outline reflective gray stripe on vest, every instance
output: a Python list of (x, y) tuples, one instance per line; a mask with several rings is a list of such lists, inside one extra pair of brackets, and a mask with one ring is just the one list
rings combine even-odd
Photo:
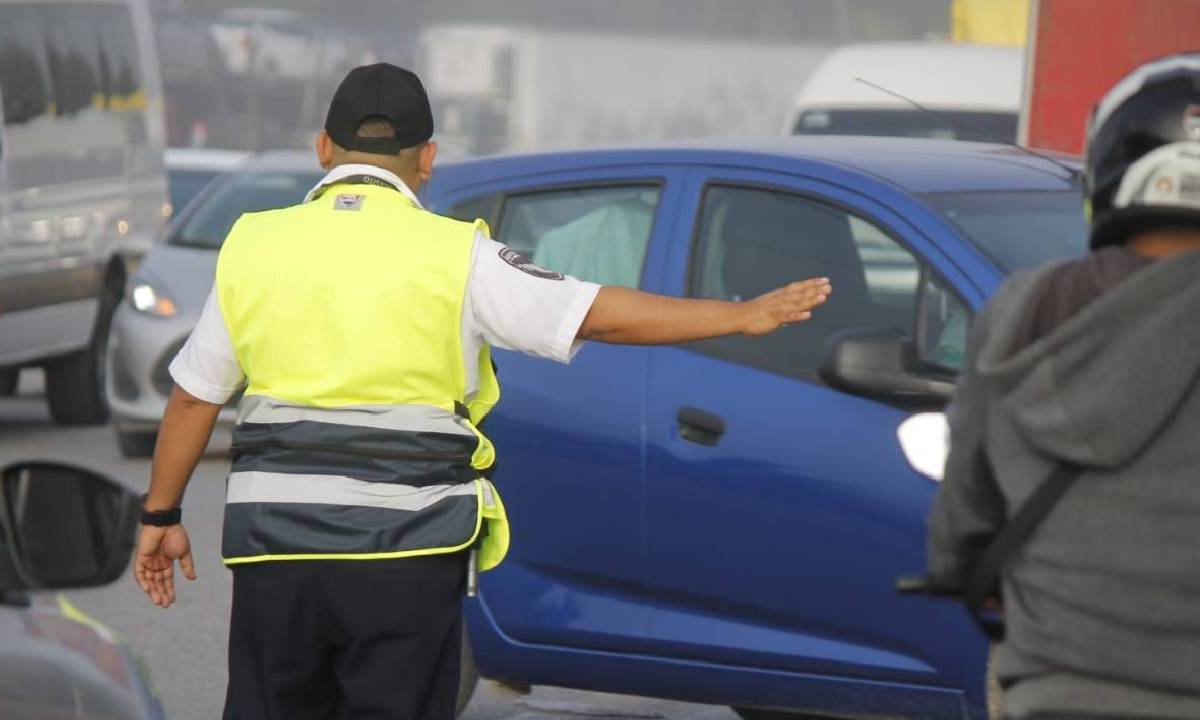
[(360, 406), (329, 409), (296, 406), (260, 396), (247, 396), (239, 408), (239, 421), (233, 431), (233, 472), (275, 472), (347, 476), (362, 480), (424, 486), (466, 482), (477, 477), (470, 460), (481, 440), (455, 415), (431, 406)]
[(478, 525), (477, 474), (469, 464), (480, 438), (456, 415), (430, 406), (356, 406), (330, 409), (300, 406), (261, 396), (245, 396), (239, 406), (238, 422), (234, 429), (233, 466), (228, 481), (223, 553), (227, 561), (305, 556), (371, 555), (458, 548), (471, 539)]
[(248, 561), (299, 559), (347, 556), (369, 559), (373, 555), (402, 555), (461, 549), (474, 538), (480, 517), (476, 495), (456, 495), (444, 498), (419, 511), (407, 511), (388, 508), (308, 503), (235, 503), (226, 505), (222, 555), (231, 564)]
[(459, 416), (436, 407), (421, 405), (368, 405), (333, 408), (319, 408), (294, 405), (270, 397), (253, 395), (244, 396), (238, 407), (237, 423), (287, 423), (303, 421), (312, 421), (389, 430), (458, 434), (476, 437), (475, 433), (465, 425)]
[(422, 510), (445, 498), (465, 495), (473, 497), (478, 493), (474, 483), (417, 487), (388, 483), (366, 482), (352, 478), (332, 475), (314, 475), (261, 472), (232, 472), (228, 479), (226, 502), (231, 504), (242, 503), (289, 503), (339, 505), (374, 507), (415, 512)]

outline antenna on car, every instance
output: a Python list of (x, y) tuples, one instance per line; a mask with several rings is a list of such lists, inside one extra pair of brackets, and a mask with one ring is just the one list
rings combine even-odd
[(940, 112), (927, 107), (907, 96), (860, 77), (855, 77), (856, 81), (904, 101), (920, 111), (937, 117), (960, 129), (969, 130), (989, 138), (997, 142), (1017, 149), (1029, 155), (1050, 163), (1065, 171), (1072, 182), (1079, 183), (1082, 179), (1082, 173), (1077, 169), (1072, 167), (1049, 155), (1028, 148), (981, 127), (973, 126), (945, 113)]

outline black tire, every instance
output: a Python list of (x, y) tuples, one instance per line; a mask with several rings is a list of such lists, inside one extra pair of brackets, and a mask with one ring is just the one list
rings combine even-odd
[(6, 369), (0, 369), (0, 397), (10, 397), (15, 396), (20, 376), (20, 368), (8, 368)]
[(105, 423), (110, 418), (105, 388), (107, 369), (107, 345), (113, 317), (120, 295), (119, 287), (110, 285), (101, 299), (95, 326), (88, 346), (77, 352), (52, 360), (44, 365), (46, 380), (45, 392), (52, 420), (58, 425), (97, 425)]
[(790, 713), (782, 711), (766, 710), (750, 708), (741, 708), (736, 707), (732, 708), (737, 715), (744, 720), (828, 720), (816, 715)]
[(126, 458), (151, 458), (153, 454), (158, 434), (154, 432), (128, 432), (115, 429), (117, 444), (122, 456)]
[(460, 664), (460, 681), (456, 706), (456, 718), (462, 715), (468, 706), (478, 684), (479, 674), (473, 659), (473, 652), (464, 626), (462, 637)]

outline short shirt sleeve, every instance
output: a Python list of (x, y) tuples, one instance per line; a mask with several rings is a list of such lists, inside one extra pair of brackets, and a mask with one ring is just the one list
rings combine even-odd
[(464, 329), (491, 345), (565, 363), (569, 362), (581, 345), (576, 336), (601, 286), (539, 267), (526, 257), (479, 233), (476, 237), (472, 266), (468, 283), (467, 306), (464, 310)]
[(186, 392), (203, 401), (215, 404), (224, 404), (240, 389), (246, 378), (237, 360), (231, 337), (220, 309), (215, 286), (210, 293), (197, 323), (187, 341), (169, 366), (169, 372), (173, 380)]

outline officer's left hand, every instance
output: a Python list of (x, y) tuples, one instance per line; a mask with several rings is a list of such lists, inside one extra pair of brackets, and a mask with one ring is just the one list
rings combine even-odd
[(135, 561), (135, 580), (156, 606), (167, 608), (175, 601), (174, 577), (174, 563), (177, 559), (184, 574), (190, 580), (195, 580), (196, 576), (188, 534), (181, 523), (167, 527), (141, 525), (138, 536)]

